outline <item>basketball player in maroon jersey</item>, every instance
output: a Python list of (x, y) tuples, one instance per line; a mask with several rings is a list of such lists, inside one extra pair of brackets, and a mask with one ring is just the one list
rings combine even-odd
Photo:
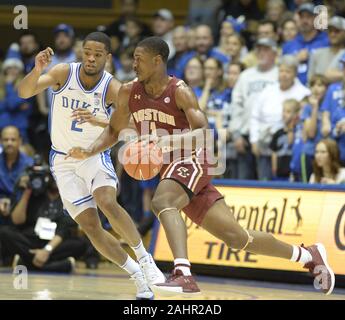
[[(211, 183), (212, 176), (208, 173), (211, 166), (202, 156), (205, 150), (193, 150), (189, 155), (184, 151), (184, 157), (172, 160), (170, 164), (165, 164), (160, 173), (161, 179), (152, 201), (152, 208), (163, 226), (175, 260), (173, 272), (166, 282), (155, 286), (160, 290), (191, 294), (201, 292), (190, 272), (190, 265), (187, 252), (187, 235), (185, 223), (180, 214), (180, 209), (194, 222), (224, 242), (231, 248), (245, 250), (252, 253), (282, 258), (301, 263), (322, 283), (319, 287), (325, 294), (330, 294), (334, 288), (335, 280), (334, 274), (327, 262), (326, 251), (322, 244), (316, 244), (309, 247), (291, 245), (275, 239), (272, 234), (251, 230), (246, 230), (241, 227), (226, 204), (223, 197)], [(137, 79), (121, 86), (118, 97), (117, 107), (111, 118), (110, 123), (98, 139), (87, 149), (76, 147), (70, 150), (69, 155), (78, 159), (84, 159), (96, 154), (112, 146), (118, 141), (119, 133), (128, 126), (131, 113), (138, 131), (141, 135), (154, 134), (161, 129), (167, 130), (168, 134), (158, 138), (159, 146), (168, 146), (175, 142), (192, 138), (203, 139), (208, 125), (206, 117), (200, 109), (196, 98), (191, 89), (183, 81), (168, 75), (166, 65), (169, 53), (168, 45), (158, 37), (149, 37), (139, 43), (134, 54), (134, 69), (137, 74)], [(189, 129), (188, 133), (174, 134), (174, 129)]]

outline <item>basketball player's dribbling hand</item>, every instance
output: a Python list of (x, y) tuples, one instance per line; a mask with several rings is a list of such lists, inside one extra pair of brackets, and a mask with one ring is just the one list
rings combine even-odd
[(64, 159), (66, 160), (69, 158), (74, 158), (79, 160), (83, 160), (91, 156), (90, 152), (86, 149), (79, 147), (72, 147), (74, 148), (70, 149)]
[(51, 63), (51, 59), (54, 54), (53, 50), (49, 47), (48, 46), (45, 50), (41, 51), (36, 55), (35, 60), (35, 68), (39, 70), (41, 72)]

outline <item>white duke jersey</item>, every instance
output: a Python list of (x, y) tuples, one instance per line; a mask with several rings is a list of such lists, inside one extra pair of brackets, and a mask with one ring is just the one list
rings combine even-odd
[(113, 76), (109, 73), (105, 71), (100, 79), (93, 89), (87, 90), (83, 87), (79, 77), (81, 63), (69, 63), (70, 71), (66, 82), (63, 87), (53, 93), (49, 118), (49, 128), (52, 144), (52, 149), (62, 153), (67, 153), (73, 147), (78, 147), (87, 148), (92, 144), (103, 131), (102, 127), (92, 125), (88, 123), (80, 123), (72, 119), (72, 112), (79, 108), (83, 108), (87, 109), (94, 115), (102, 119), (109, 119), (111, 108), (107, 106), (105, 100), (108, 87)]

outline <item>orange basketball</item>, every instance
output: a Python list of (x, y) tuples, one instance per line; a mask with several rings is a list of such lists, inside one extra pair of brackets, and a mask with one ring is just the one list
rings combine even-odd
[(122, 163), (126, 172), (132, 177), (137, 180), (148, 180), (156, 176), (160, 171), (162, 167), (163, 163), (163, 156), (162, 151), (156, 144), (152, 142), (148, 143), (139, 141), (140, 142), (134, 141), (136, 142), (131, 142), (124, 146), (122, 157)]

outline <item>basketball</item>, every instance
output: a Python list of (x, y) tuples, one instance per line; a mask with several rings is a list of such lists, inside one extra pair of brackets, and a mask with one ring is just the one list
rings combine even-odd
[(140, 141), (134, 141), (136, 142), (131, 142), (124, 146), (122, 157), (122, 163), (126, 172), (132, 177), (137, 180), (147, 180), (151, 179), (157, 175), (160, 171), (163, 164), (163, 157), (162, 150), (153, 142), (148, 143)]

